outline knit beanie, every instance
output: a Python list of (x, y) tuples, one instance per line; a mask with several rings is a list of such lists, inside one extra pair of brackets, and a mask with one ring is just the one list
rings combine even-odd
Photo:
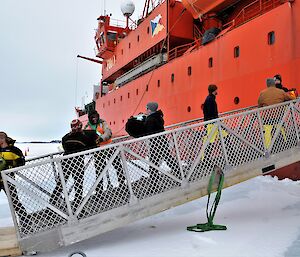
[(71, 125), (71, 128), (72, 132), (78, 132), (82, 130), (82, 123), (79, 119), (76, 119), (72, 120), (72, 121), (70, 125)]
[(156, 112), (158, 108), (158, 103), (154, 102), (149, 102), (148, 104), (147, 102), (146, 108), (150, 110), (152, 112)]

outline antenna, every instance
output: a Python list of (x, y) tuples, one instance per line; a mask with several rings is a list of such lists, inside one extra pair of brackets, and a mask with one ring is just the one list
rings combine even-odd
[(104, 17), (106, 14), (106, 0), (103, 0), (104, 10)]

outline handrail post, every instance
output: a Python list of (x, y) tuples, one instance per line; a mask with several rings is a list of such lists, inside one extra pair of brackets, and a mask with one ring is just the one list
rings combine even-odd
[(229, 167), (229, 162), (227, 153), (224, 140), (222, 133), (221, 126), (221, 122), (219, 120), (217, 121), (218, 131), (219, 135), (222, 147), (222, 148), (224, 155), (225, 160), (227, 168)]
[(133, 191), (130, 177), (127, 164), (125, 155), (124, 146), (122, 145), (119, 147), (121, 148), (120, 151), (121, 158), (125, 176), (127, 181), (128, 187), (130, 194), (130, 204), (135, 204), (137, 202), (137, 198), (134, 193)]
[(62, 186), (64, 196), (68, 211), (70, 219), (68, 219), (68, 223), (69, 221), (73, 222), (75, 218), (77, 221), (77, 217), (75, 217), (72, 211), (72, 210), (69, 198), (68, 192), (66, 186), (66, 185), (62, 168), (62, 165), (61, 160), (59, 160), (58, 165), (58, 171), (60, 179), (60, 182)]

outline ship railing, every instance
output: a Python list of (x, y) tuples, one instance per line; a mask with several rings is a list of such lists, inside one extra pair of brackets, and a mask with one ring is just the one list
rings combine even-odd
[[(34, 163), (45, 160), (52, 159), (56, 157), (61, 156), (63, 155), (64, 151), (61, 151), (53, 153), (47, 154), (26, 158), (26, 165)], [(173, 124), (165, 127), (165, 130), (169, 130), (180, 127), (187, 126), (192, 124), (199, 123), (204, 121), (204, 117), (199, 117), (201, 118), (198, 118), (183, 122)], [(219, 117), (223, 117), (234, 114), (239, 113), (257, 108), (257, 106), (251, 106), (243, 108), (242, 108), (229, 111), (219, 114)], [(126, 136), (122, 136), (114, 138), (113, 139), (113, 143), (115, 143), (125, 141), (132, 139), (132, 137), (128, 135), (124, 135)]]
[[(121, 225), (172, 207), (174, 198), (187, 199), (185, 192), (197, 185), (206, 183), (216, 164), (227, 174), (241, 167), (246, 167), (244, 177), (261, 162), (271, 163), (275, 160), (282, 160), (283, 156), (291, 156), (300, 146), (300, 99), (292, 101), (222, 117), (218, 119), (177, 128), (153, 135), (112, 144), (99, 148), (64, 156), (58, 156), (35, 163), (1, 172), (19, 240), (23, 248), (33, 250), (57, 247), (75, 242), (115, 228)], [(42, 243), (51, 236), (57, 245)], [(166, 197), (172, 194), (172, 201), (162, 201), (162, 196)], [(271, 165), (268, 170), (276, 169)], [(158, 203), (151, 208), (151, 203)]]
[(223, 30), (230, 27), (234, 27), (238, 25), (240, 25), (251, 19), (268, 11), (273, 9), (281, 4), (281, 0), (257, 0), (245, 6), (236, 16), (233, 20), (227, 23), (222, 26)]
[(199, 45), (200, 45), (199, 40), (198, 40), (193, 41), (193, 42), (178, 46), (174, 48), (169, 51), (168, 60), (170, 61), (176, 58), (181, 56), (189, 49), (198, 44)]

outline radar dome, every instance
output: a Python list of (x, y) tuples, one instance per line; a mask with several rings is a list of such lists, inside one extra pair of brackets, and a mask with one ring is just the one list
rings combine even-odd
[(132, 0), (124, 0), (123, 2), (122, 0), (121, 6), (121, 10), (124, 16), (129, 17), (132, 15), (135, 9), (135, 6)]

